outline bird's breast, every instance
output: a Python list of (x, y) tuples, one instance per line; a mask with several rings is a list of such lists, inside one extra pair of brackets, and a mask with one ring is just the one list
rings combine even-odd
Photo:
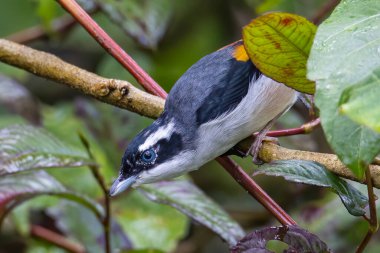
[(213, 120), (201, 125), (198, 131), (197, 137), (198, 147), (197, 152), (202, 158), (206, 162), (226, 152), (240, 141), (255, 132), (259, 131), (263, 128), (273, 119), (287, 111), (294, 103), (297, 99), (298, 92), (263, 75), (256, 80), (250, 80), (249, 89), (247, 94), (237, 106), (237, 107)]

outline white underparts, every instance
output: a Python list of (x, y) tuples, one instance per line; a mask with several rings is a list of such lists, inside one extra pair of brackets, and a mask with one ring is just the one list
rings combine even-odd
[(200, 163), (199, 166), (216, 157), (226, 152), (240, 141), (255, 132), (260, 130), (277, 116), (283, 113), (291, 107), (297, 99), (298, 92), (263, 75), (256, 80), (251, 80), (249, 89), (247, 94), (234, 110), (226, 113), (213, 120), (202, 125), (198, 132), (198, 140), (197, 159)]

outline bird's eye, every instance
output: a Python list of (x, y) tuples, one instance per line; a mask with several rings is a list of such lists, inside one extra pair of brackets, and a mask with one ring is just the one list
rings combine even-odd
[(152, 162), (156, 158), (156, 154), (154, 150), (152, 148), (147, 150), (146, 150), (142, 153), (141, 157), (142, 161), (148, 163)]

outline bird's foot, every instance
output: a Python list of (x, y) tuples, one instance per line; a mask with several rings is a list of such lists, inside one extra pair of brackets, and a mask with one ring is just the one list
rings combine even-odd
[(251, 146), (248, 151), (247, 150), (246, 156), (251, 155), (252, 157), (252, 162), (257, 165), (262, 165), (264, 162), (258, 157), (260, 148), (261, 148), (263, 142), (265, 141), (269, 142), (278, 143), (278, 139), (273, 137), (265, 136), (266, 135), (262, 136), (258, 135), (255, 139), (255, 140), (251, 145)]

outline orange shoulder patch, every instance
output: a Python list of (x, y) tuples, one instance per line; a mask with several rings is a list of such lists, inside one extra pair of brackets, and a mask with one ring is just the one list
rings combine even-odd
[(244, 45), (240, 45), (236, 47), (235, 48), (233, 52), (233, 57), (238, 61), (243, 61), (245, 62), (249, 60), (249, 57), (244, 47)]

